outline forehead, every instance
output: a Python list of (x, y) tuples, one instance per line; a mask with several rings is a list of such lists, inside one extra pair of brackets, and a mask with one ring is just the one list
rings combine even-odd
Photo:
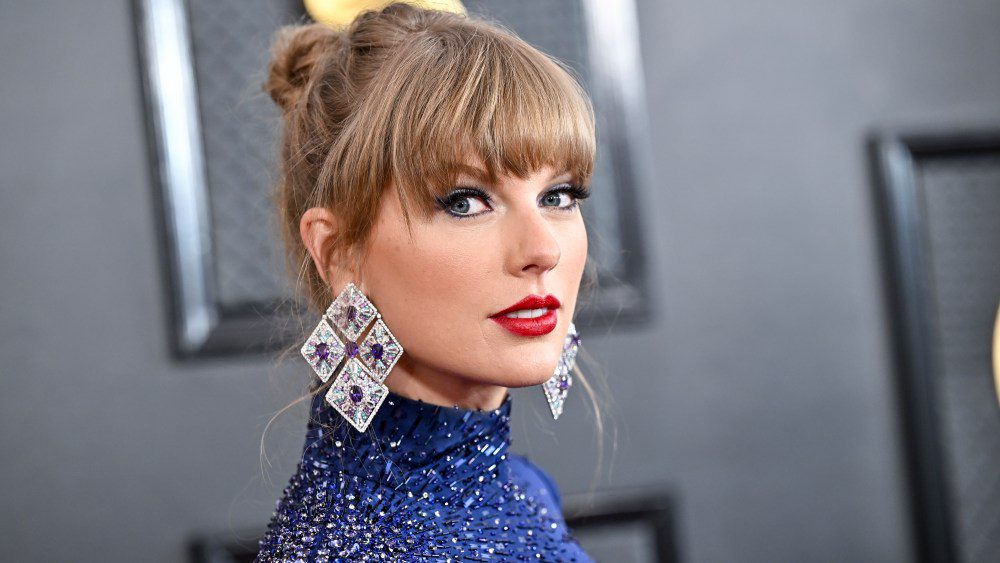
[[(508, 175), (501, 173), (496, 179), (497, 184), (505, 184), (520, 181), (551, 181), (570, 174), (569, 170), (564, 167), (557, 167), (552, 165), (546, 164), (533, 172), (528, 176), (524, 178), (519, 178), (513, 175)], [(474, 181), (488, 184), (492, 182), (488, 171), (480, 165), (469, 163), (457, 164), (455, 168), (457, 178), (461, 181), (470, 179)]]

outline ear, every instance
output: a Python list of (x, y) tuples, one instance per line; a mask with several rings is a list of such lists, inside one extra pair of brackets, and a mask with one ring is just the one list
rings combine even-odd
[(353, 264), (343, 256), (334, 256), (334, 243), (342, 227), (341, 222), (334, 212), (329, 209), (321, 207), (312, 207), (305, 211), (300, 221), (300, 237), (323, 281), (335, 291), (343, 285), (353, 276)]

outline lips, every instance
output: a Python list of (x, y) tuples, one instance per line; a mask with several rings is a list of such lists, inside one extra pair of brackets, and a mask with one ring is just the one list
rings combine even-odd
[[(523, 336), (538, 336), (547, 334), (553, 330), (557, 324), (558, 319), (556, 311), (561, 305), (558, 299), (551, 294), (544, 296), (530, 295), (511, 306), (489, 317), (512, 333)], [(545, 308), (549, 310), (539, 317), (531, 318), (513, 318), (504, 316), (508, 313), (521, 310), (541, 309)]]

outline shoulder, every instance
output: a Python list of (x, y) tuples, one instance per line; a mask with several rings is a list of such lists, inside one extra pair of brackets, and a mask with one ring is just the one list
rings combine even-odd
[(525, 456), (520, 454), (512, 453), (508, 453), (508, 457), (509, 461), (512, 465), (513, 471), (529, 484), (529, 489), (537, 495), (547, 496), (551, 500), (555, 507), (561, 509), (561, 493), (554, 479), (548, 473)]

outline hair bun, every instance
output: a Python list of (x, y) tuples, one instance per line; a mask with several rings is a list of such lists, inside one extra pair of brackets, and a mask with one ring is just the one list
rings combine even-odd
[(294, 107), (308, 86), (312, 72), (318, 60), (330, 54), (341, 40), (341, 32), (321, 24), (315, 24), (287, 26), (278, 31), (271, 49), (271, 60), (268, 71), (268, 77), (262, 88), (285, 113)]

